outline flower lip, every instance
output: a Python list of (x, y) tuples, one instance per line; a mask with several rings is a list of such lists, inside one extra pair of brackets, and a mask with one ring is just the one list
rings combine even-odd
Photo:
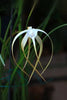
[(33, 28), (31, 27), (32, 26), (28, 27), (28, 32), (27, 33), (28, 35), (31, 39), (36, 37), (37, 35), (37, 30)]

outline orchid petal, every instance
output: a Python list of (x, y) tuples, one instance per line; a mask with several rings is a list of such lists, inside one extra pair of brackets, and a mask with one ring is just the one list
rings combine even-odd
[[(38, 59), (37, 51), (36, 48), (35, 39), (32, 39), (35, 52), (37, 59)], [(39, 63), (42, 69), (44, 68), (42, 66), (39, 60)], [(36, 37), (37, 37), (37, 36), (36, 35)]]
[[(36, 46), (34, 37), (32, 40), (35, 52), (37, 59), (39, 59), (38, 55), (37, 54)], [(39, 63), (42, 69), (43, 69), (42, 65), (41, 64), (40, 59), (39, 62)], [(41, 41), (40, 41), (41, 43), (43, 42)], [(36, 35), (36, 37), (37, 37), (37, 36)]]
[[(24, 50), (23, 52), (23, 48), (22, 50), (24, 55), (24, 56), (29, 64), (30, 64), (33, 69), (34, 69), (34, 65), (30, 62), (26, 56)], [(35, 70), (40, 77), (45, 81), (46, 81), (44, 78), (36, 68)], [(28, 82), (29, 84), (29, 81)]]
[[(40, 46), (39, 56), (38, 57), (36, 63), (32, 72), (29, 79), (28, 83), (29, 83), (36, 69), (38, 63), (41, 55), (42, 53), (43, 46), (42, 41), (38, 35), (37, 34), (36, 39)], [(35, 48), (35, 39), (33, 42)], [(35, 51), (36, 53), (36, 48)]]
[(15, 59), (13, 51), (13, 47), (15, 42), (18, 37), (26, 32), (27, 32), (27, 30), (23, 30), (25, 31), (22, 31), (16, 35), (14, 39), (13, 38), (12, 46), (11, 50), (12, 48), (12, 53), (13, 59), (16, 65), (28, 76), (29, 76), (17, 63)]
[(35, 43), (35, 39), (33, 38), (32, 40), (34, 48), (34, 49), (37, 56), (36, 44)]
[(43, 47), (43, 46), (41, 38), (40, 38), (37, 34), (36, 39), (40, 46), (39, 59), (42, 53)]
[[(26, 30), (22, 31), (15, 36), (12, 43), (12, 48), (13, 48), (13, 46), (18, 37), (28, 31), (29, 30)], [(13, 49), (12, 49), (12, 50), (13, 50)]]
[(48, 34), (44, 31), (39, 29), (35, 29), (38, 31), (43, 33), (47, 35), (50, 40), (52, 49), (51, 54), (51, 56), (46, 66), (43, 70), (41, 74), (42, 75), (45, 71), (49, 65), (52, 59), (53, 55), (53, 44), (52, 40)]
[[(40, 46), (39, 58), (37, 59), (40, 59), (40, 57), (42, 53), (43, 48), (43, 44), (41, 39), (37, 34), (36, 39)], [(41, 66), (40, 60), (39, 63), (42, 69), (43, 69), (42, 64)]]
[(22, 49), (24, 50), (24, 48), (26, 44), (28, 39), (28, 35), (26, 33), (25, 35), (21, 42)]
[[(29, 58), (30, 50), (31, 39), (29, 37), (29, 40), (28, 45), (29, 43), (28, 52), (27, 59)], [(24, 65), (23, 69), (24, 71), (24, 67), (25, 68), (27, 64), (27, 60), (26, 61)]]

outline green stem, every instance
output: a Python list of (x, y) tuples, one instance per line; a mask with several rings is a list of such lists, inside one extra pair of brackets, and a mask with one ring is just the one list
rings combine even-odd
[(0, 38), (1, 36), (1, 15), (0, 17)]
[[(25, 98), (25, 81), (24, 81), (24, 73), (22, 71), (21, 74), (22, 74), (23, 78), (21, 78), (22, 88), (21, 88), (22, 90), (21, 90), (22, 92), (21, 93), (23, 93), (21, 94), (21, 100), (26, 100), (26, 98)], [(20, 6), (19, 5), (18, 16), (20, 14), (20, 20), (19, 20), (19, 25), (18, 25), (18, 28), (20, 32), (22, 29), (21, 27), (22, 27), (22, 19), (21, 19), (21, 16), (22, 16), (22, 4), (24, 2), (20, 1)], [(19, 43), (21, 43), (21, 39), (22, 39), (22, 37), (19, 38)], [(20, 57), (22, 55), (22, 52), (21, 49), (20, 49)], [(20, 45), (19, 45), (20, 46)], [(20, 47), (19, 47), (20, 48)]]

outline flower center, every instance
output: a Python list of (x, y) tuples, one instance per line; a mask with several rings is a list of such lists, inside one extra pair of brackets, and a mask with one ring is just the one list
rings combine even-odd
[(36, 37), (37, 36), (37, 32), (36, 29), (32, 28), (33, 27), (28, 27), (28, 34), (27, 32), (28, 35), (31, 39)]

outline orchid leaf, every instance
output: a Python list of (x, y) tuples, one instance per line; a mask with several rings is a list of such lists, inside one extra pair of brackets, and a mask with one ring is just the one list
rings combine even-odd
[(5, 63), (0, 53), (0, 60), (4, 67), (5, 67)]

